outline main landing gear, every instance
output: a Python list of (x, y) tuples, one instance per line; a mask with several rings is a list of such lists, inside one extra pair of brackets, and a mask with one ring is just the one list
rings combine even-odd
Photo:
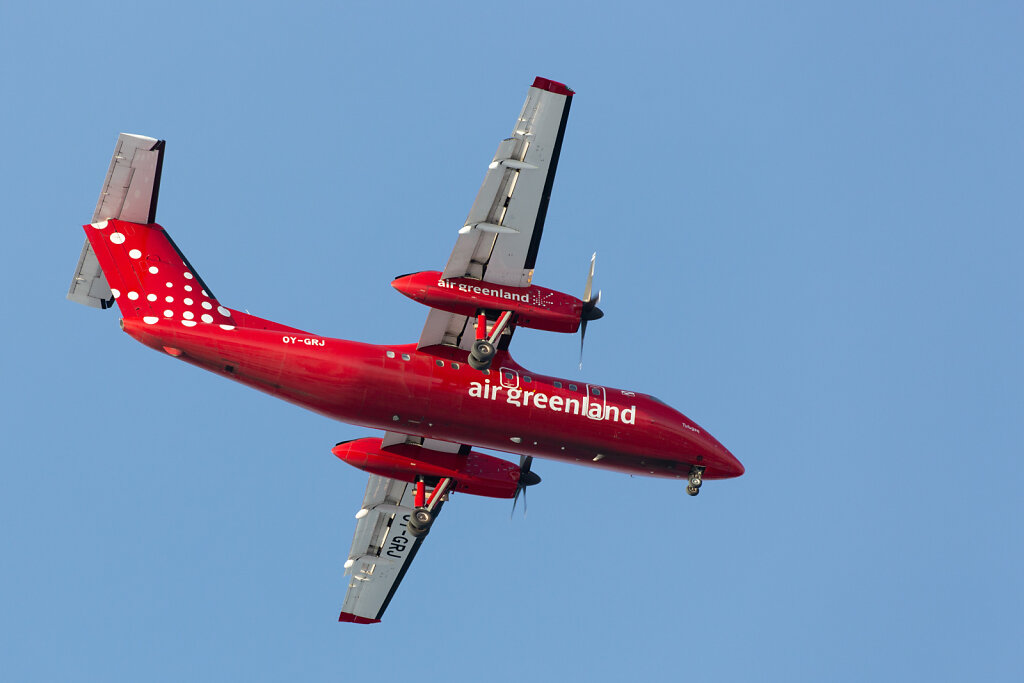
[(486, 339), (477, 339), (472, 346), (472, 350), (468, 358), (468, 362), (471, 367), (480, 371), (488, 370), (496, 353), (496, 346)]
[(510, 310), (501, 313), (488, 335), (486, 315), (482, 314), (478, 316), (476, 328), (476, 339), (473, 343), (471, 352), (468, 357), (468, 362), (471, 367), (479, 371), (485, 371), (489, 369), (497, 350), (497, 342), (512, 320), (513, 314)]
[(447, 495), (454, 483), (451, 478), (442, 478), (427, 499), (425, 491), (425, 483), (421, 477), (416, 482), (414, 509), (409, 518), (407, 525), (408, 530), (413, 537), (424, 537), (429, 531), (435, 517), (435, 511), (440, 502), (447, 499)]
[(703, 466), (692, 466), (688, 475), (688, 486), (686, 487), (686, 491), (690, 496), (694, 496), (698, 495), (702, 482), (703, 473), (706, 468)]

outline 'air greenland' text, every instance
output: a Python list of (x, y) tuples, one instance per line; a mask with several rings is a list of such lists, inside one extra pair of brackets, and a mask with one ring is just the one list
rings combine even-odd
[(576, 397), (550, 396), (542, 392), (529, 391), (518, 388), (490, 384), (488, 379), (483, 382), (470, 382), (468, 396), (485, 400), (498, 400), (500, 393), (507, 404), (519, 407), (532, 407), (586, 417), (593, 420), (606, 420), (634, 426), (636, 417), (636, 405), (625, 408), (607, 404), (603, 401), (591, 401), (589, 396)]
[(456, 289), (459, 291), (478, 294), (488, 296), (527, 303), (530, 301), (529, 292), (519, 293), (513, 293), (503, 289), (494, 289), (461, 283), (455, 283), (442, 279), (438, 281), (438, 287), (449, 289)]

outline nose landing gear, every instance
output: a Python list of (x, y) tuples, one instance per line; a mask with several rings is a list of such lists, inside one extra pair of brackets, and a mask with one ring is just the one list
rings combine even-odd
[(702, 482), (703, 473), (706, 468), (703, 466), (692, 466), (688, 475), (688, 486), (686, 487), (686, 491), (690, 496), (694, 496), (698, 495)]

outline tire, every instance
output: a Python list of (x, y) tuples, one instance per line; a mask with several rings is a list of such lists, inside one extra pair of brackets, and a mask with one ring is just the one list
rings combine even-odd
[(694, 496), (698, 495), (699, 491), (698, 487), (691, 485), (687, 485), (686, 491), (690, 496)]
[(495, 346), (485, 339), (479, 339), (473, 342), (471, 355), (477, 359), (488, 363), (494, 356), (496, 352)]
[(414, 536), (423, 536), (428, 532), (433, 521), (433, 514), (425, 508), (416, 508), (410, 516), (407, 526), (410, 532)]

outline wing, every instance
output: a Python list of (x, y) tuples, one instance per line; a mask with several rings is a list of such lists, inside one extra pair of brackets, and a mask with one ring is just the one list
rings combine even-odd
[[(407, 531), (406, 524), (414, 506), (415, 485), (376, 475), (370, 475), (362, 507), (358, 514), (358, 520), (349, 557), (345, 564), (345, 570), (350, 579), (339, 621), (359, 623), (378, 623), (426, 536), (414, 537)], [(439, 513), (443, 503), (435, 507), (435, 516)]]
[[(155, 222), (155, 218), (165, 142), (149, 137), (120, 133), (91, 223), (111, 219), (120, 219), (136, 223), (147, 224)], [(67, 297), (72, 301), (99, 308), (106, 308), (113, 305), (112, 293), (88, 241), (86, 239)]]
[[(531, 282), (573, 93), (563, 84), (538, 77), (530, 89), (511, 136), (500, 143), (443, 273), (443, 277), (467, 277), (509, 286), (529, 286)], [(466, 334), (468, 317), (431, 309), (418, 344), (420, 348), (437, 344), (447, 344), (468, 349), (474, 334)]]
[[(382, 616), (426, 536), (415, 537), (410, 534), (406, 525), (415, 503), (415, 488), (412, 484), (376, 475), (370, 475), (362, 506), (357, 515), (357, 525), (348, 559), (345, 563), (346, 575), (351, 576), (339, 621), (359, 623), (376, 623)], [(457, 452), (461, 445), (416, 437), (388, 431), (382, 442), (382, 447), (403, 443), (412, 443), (438, 451)], [(434, 509), (435, 519), (444, 504), (442, 500)]]

